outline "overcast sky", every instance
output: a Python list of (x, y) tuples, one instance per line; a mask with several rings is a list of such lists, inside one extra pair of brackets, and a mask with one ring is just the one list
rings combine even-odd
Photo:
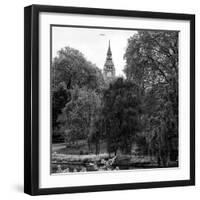
[(127, 39), (136, 33), (136, 31), (122, 30), (100, 29), (77, 28), (65, 27), (53, 27), (52, 34), (52, 55), (54, 58), (57, 54), (57, 51), (66, 46), (72, 47), (82, 52), (86, 58), (88, 60), (97, 65), (102, 70), (105, 62), (108, 46), (108, 42), (110, 39), (111, 48), (113, 59), (114, 64), (116, 69), (116, 75), (123, 75), (123, 70), (125, 63), (123, 56), (125, 52), (127, 44)]

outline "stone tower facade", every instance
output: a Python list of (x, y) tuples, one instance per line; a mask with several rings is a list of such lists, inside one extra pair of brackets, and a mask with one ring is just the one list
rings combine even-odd
[(108, 48), (107, 55), (103, 70), (103, 73), (105, 81), (108, 82), (112, 81), (115, 77), (115, 68), (112, 58), (112, 54), (110, 45), (110, 41), (109, 39), (109, 44)]

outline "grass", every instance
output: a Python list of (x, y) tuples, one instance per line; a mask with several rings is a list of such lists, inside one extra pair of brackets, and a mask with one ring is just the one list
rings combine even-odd
[[(89, 150), (88, 145), (86, 140), (79, 140), (76, 144), (72, 145), (65, 145), (63, 148), (63, 143), (61, 144), (62, 148), (56, 148), (60, 145), (56, 144), (53, 144), (52, 153), (64, 154), (71, 155), (82, 155), (95, 154), (95, 144), (91, 145), (91, 153)], [(106, 144), (105, 142), (101, 142), (100, 145), (100, 154), (108, 153), (107, 152)]]
[(95, 155), (97, 154), (81, 155), (71, 155), (67, 154), (69, 155), (58, 153), (60, 154), (54, 153), (52, 155), (52, 161), (65, 162), (65, 161), (68, 162), (97, 162), (101, 160), (102, 159), (108, 159), (109, 157), (110, 156), (106, 153), (102, 154)]

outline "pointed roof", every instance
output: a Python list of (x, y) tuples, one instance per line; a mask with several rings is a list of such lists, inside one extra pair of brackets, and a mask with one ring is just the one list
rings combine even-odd
[(109, 41), (109, 45), (107, 53), (108, 56), (111, 56), (112, 54), (110, 46), (110, 39)]
[(112, 60), (112, 54), (110, 45), (110, 41), (109, 39), (109, 44), (107, 54), (106, 60), (104, 66), (104, 70), (107, 70), (105, 71), (110, 70), (108, 71), (112, 70), (115, 70), (113, 61)]

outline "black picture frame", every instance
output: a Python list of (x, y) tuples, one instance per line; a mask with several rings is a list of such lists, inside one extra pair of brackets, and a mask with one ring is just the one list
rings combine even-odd
[[(52, 6), (40, 5), (32, 5), (24, 8), (24, 93), (24, 167), (24, 192), (31, 195), (38, 195), (55, 194), (66, 193), (89, 192), (132, 189), (155, 188), (178, 186), (182, 186), (195, 185), (195, 15), (185, 14), (166, 13), (154, 12), (132, 11), (122, 10), (100, 9), (93, 8), (71, 7)], [(188, 20), (190, 24), (190, 180), (165, 181), (156, 182), (134, 183), (120, 184), (98, 185), (74, 187), (39, 188), (39, 15), (41, 12), (58, 13), (69, 13), (112, 16), (132, 17), (177, 20)]]

